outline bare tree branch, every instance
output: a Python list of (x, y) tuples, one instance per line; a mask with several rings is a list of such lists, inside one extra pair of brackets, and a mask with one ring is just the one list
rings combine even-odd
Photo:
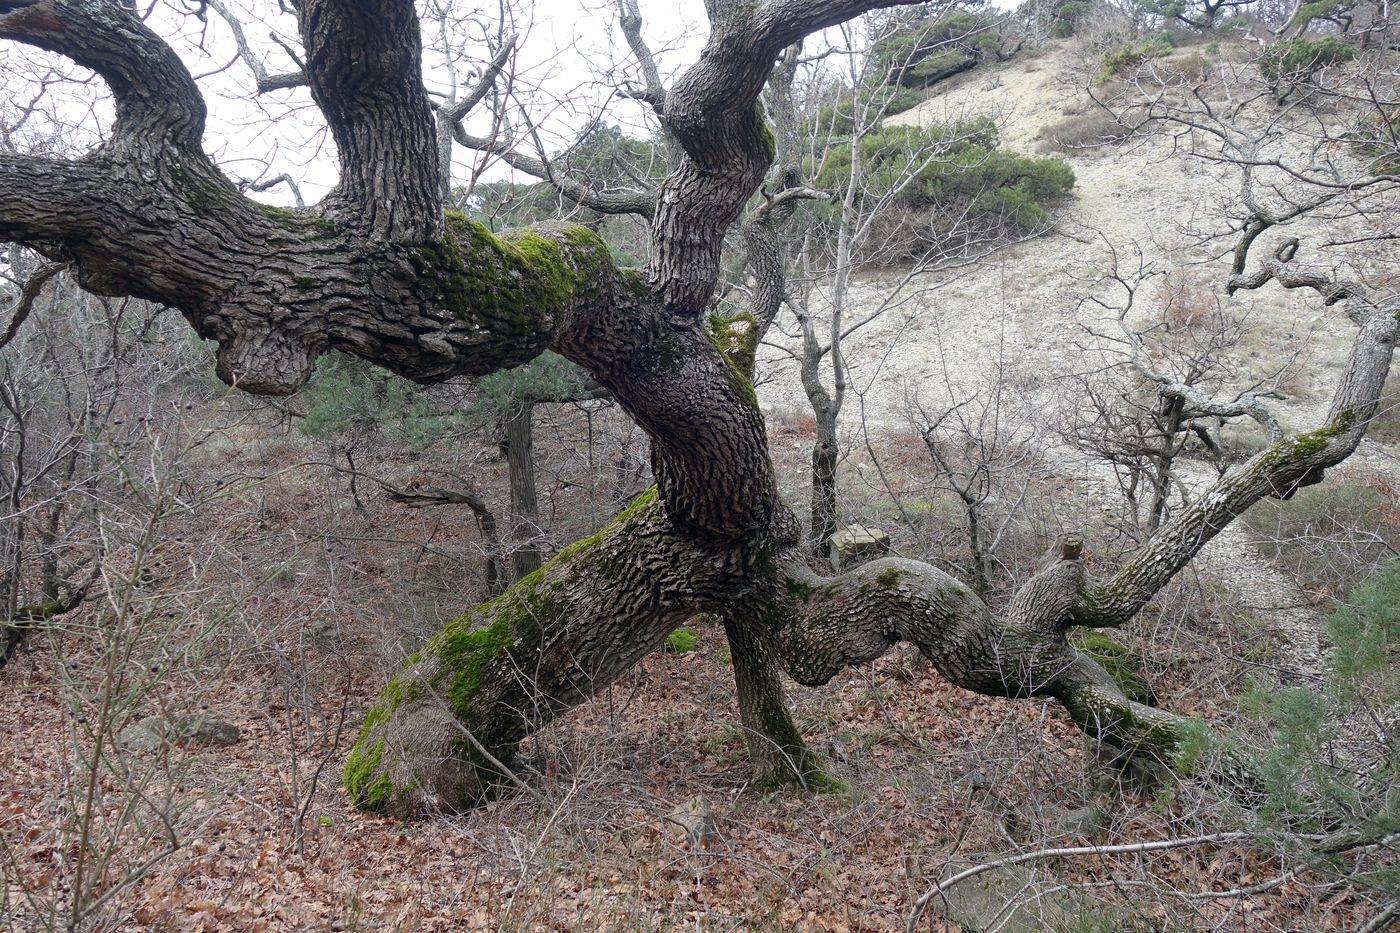
[(205, 0), (208, 6), (216, 12), (228, 25), (234, 37), (240, 59), (247, 65), (254, 75), (257, 94), (306, 86), (308, 81), (304, 70), (274, 75), (270, 75), (262, 61), (252, 52), (239, 19), (219, 0)]
[(47, 282), (60, 272), (67, 268), (65, 264), (59, 263), (43, 264), (32, 272), (24, 284), (10, 314), (10, 320), (3, 334), (0, 334), (0, 348), (4, 347), (12, 341), (31, 312), (34, 304)]

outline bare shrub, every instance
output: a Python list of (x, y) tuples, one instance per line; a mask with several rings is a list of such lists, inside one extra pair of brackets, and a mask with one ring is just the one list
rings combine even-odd
[(1158, 287), (1157, 302), (1162, 321), (1170, 331), (1190, 330), (1210, 320), (1219, 313), (1219, 303), (1214, 285), (1209, 275), (1202, 270), (1180, 267), (1166, 273)]
[(1073, 41), (1073, 54), (1087, 67), (1096, 70), (1104, 54), (1134, 39), (1137, 33), (1137, 27), (1130, 15), (1123, 11), (1107, 7), (1101, 7), (1094, 16), (1089, 17), (1077, 28)]
[(1289, 572), (1299, 586), (1311, 595), (1345, 597), (1353, 587), (1375, 575), (1388, 559), (1396, 555), (1400, 540), (1400, 497), (1394, 487), (1379, 475), (1353, 472), (1330, 483), (1304, 489), (1288, 501), (1261, 503), (1244, 515), (1244, 522), (1261, 551)]

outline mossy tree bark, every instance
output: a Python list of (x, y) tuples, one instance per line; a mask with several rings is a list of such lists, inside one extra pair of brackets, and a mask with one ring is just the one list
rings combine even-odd
[[(713, 32), (703, 55), (659, 104), (679, 160), (655, 202), (652, 263), (643, 275), (617, 269), (599, 238), (578, 226), (529, 230), (502, 237), (442, 208), (439, 136), (422, 82), (417, 20), (410, 0), (303, 0), (298, 7), (309, 87), (331, 128), (343, 164), (341, 184), (313, 211), (272, 210), (243, 197), (200, 150), (205, 106), (184, 64), (130, 10), (105, 0), (0, 0), (0, 36), (56, 51), (98, 72), (117, 100), (111, 139), (79, 160), (0, 155), (0, 235), (72, 264), (82, 285), (105, 295), (135, 295), (179, 308), (200, 333), (219, 342), (219, 376), (250, 391), (277, 395), (300, 387), (321, 351), (335, 347), (422, 382), (516, 366), (550, 347), (587, 370), (650, 435), (656, 487), (596, 536), (577, 543), (432, 638), (384, 689), (346, 767), (346, 783), (360, 806), (403, 815), (471, 805), (500, 780), (516, 746), (532, 729), (612, 682), (695, 613), (716, 612), (736, 644), (743, 715), (767, 778), (786, 773), (811, 783), (820, 774), (783, 704), (775, 662), (803, 683), (818, 684), (906, 639), (954, 683), (987, 695), (1057, 698), (1084, 729), (1123, 748), (1167, 759), (1191, 731), (1187, 720), (1128, 701), (1100, 667), (1065, 641), (1070, 625), (1122, 625), (1227, 523), (1260, 497), (1287, 495), (1351, 453), (1374, 415), (1399, 327), (1395, 305), (1372, 305), (1360, 289), (1321, 292), (1328, 303), (1344, 301), (1360, 333), (1325, 427), (1274, 443), (1169, 522), (1107, 582), (1085, 580), (1077, 543), (1063, 546), (1002, 612), (994, 612), (972, 590), (927, 564), (888, 558), (827, 579), (802, 565), (798, 525), (779, 499), (763, 423), (747, 373), (764, 310), (722, 321), (708, 317), (724, 239), (764, 177), (775, 151), (757, 100), (776, 59), (802, 36), (893, 0), (709, 0)], [(1236, 285), (1305, 285), (1287, 255)]]

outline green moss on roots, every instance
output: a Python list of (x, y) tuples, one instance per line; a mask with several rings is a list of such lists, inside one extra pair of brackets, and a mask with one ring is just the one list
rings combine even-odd
[[(370, 741), (373, 723), (367, 718), (364, 732), (352, 750), (343, 773), (343, 784), (353, 800), (362, 808), (379, 813), (387, 802), (387, 794), (381, 797), (379, 783), (389, 778), (385, 773), (378, 783), (374, 779), (383, 755), (385, 741), (382, 736)], [(380, 707), (376, 707), (370, 714), (380, 711)], [(393, 789), (391, 781), (387, 790)]]
[(877, 578), (877, 582), (880, 588), (884, 590), (894, 589), (898, 586), (901, 578), (904, 574), (904, 571), (892, 567), (881, 572)]
[(439, 663), (431, 684), (435, 688), (444, 689), (453, 713), (465, 723), (475, 719), (478, 713), (473, 705), (487, 668), (524, 640), (534, 638), (540, 631), (539, 619), (549, 610), (550, 590), (558, 584), (547, 582), (543, 568), (521, 579), (507, 592), (448, 624), (424, 649), (435, 654)]
[(1151, 706), (1156, 705), (1156, 697), (1145, 675), (1141, 658), (1134, 652), (1097, 629), (1079, 633), (1072, 638), (1072, 643), (1104, 668), (1127, 698), (1135, 702)]

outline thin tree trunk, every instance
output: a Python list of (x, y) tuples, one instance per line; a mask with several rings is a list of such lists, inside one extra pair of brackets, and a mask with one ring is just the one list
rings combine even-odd
[(839, 520), (837, 498), (838, 447), (835, 436), (835, 418), (817, 418), (817, 440), (812, 449), (811, 512), (809, 535), (809, 548), (815, 556), (826, 557), (830, 556), (830, 542), (838, 527)]
[(963, 497), (967, 519), (971, 567), (973, 574), (973, 585), (979, 596), (985, 597), (990, 591), (992, 574), (991, 555), (984, 542), (980, 512), (980, 503), (968, 496)]
[(539, 569), (543, 561), (540, 538), (538, 502), (533, 451), (533, 404), (527, 401), (517, 403), (505, 420), (504, 429), (504, 446), (508, 465), (511, 505), (511, 551), (514, 575), (517, 580)]
[(784, 694), (775, 646), (769, 633), (770, 625), (763, 619), (743, 618), (741, 612), (726, 614), (724, 625), (730, 647), (735, 676), (737, 701), (746, 742), (754, 768), (754, 781), (761, 788), (794, 785), (815, 789), (834, 788), (837, 784), (822, 770), (820, 758), (808, 748), (792, 719)]
[(1183, 403), (1181, 399), (1175, 396), (1162, 398), (1162, 433), (1151, 479), (1153, 490), (1153, 495), (1149, 511), (1147, 529), (1148, 537), (1155, 533), (1167, 516), (1169, 509), (1173, 462), (1179, 450), (1177, 439), (1182, 423), (1181, 415)]

